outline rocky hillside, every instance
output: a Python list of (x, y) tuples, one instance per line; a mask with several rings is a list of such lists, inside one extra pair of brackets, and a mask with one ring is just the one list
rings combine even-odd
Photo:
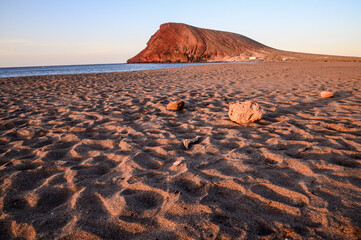
[(177, 62), (204, 62), (227, 61), (361, 61), (361, 58), (300, 53), (279, 50), (269, 47), (242, 35), (234, 33), (199, 28), (180, 23), (166, 23), (161, 25), (159, 30), (150, 38), (145, 49), (135, 56), (127, 61), (130, 63), (154, 63)]

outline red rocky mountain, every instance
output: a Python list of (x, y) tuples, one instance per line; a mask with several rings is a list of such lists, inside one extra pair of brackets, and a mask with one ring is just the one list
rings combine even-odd
[(242, 35), (234, 33), (200, 28), (195, 27), (181, 23), (166, 23), (161, 25), (159, 30), (150, 38), (145, 49), (135, 56), (127, 61), (129, 63), (140, 63), (193, 62), (252, 61), (361, 61), (361, 58), (353, 57), (348, 57), (314, 54), (299, 53), (279, 50), (266, 46), (256, 41)]

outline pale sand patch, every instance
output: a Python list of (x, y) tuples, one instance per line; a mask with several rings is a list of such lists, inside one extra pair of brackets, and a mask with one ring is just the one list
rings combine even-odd
[[(0, 239), (241, 239), (357, 239), (361, 237), (361, 106), (361, 63), (260, 63), (215, 65), (138, 72), (31, 77), (0, 79)], [(266, 111), (259, 122), (242, 125), (232, 122), (228, 116), (229, 102), (256, 101)], [(167, 104), (176, 99), (184, 100), (185, 108), (180, 112), (166, 111)], [(334, 94), (334, 98), (320, 98), (320, 92), (331, 89)], [(186, 150), (181, 140), (193, 139), (199, 136)]]

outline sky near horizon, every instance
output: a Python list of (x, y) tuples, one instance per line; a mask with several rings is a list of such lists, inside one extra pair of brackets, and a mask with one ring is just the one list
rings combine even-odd
[(235, 0), (162, 1), (158, 0), (149, 1), (141, 0), (127, 1), (101, 0), (0, 0), (0, 67), (33, 66), (86, 64), (123, 63), (145, 48), (147, 42), (163, 22), (180, 22), (199, 27), (232, 32), (241, 34), (274, 48), (291, 51), (361, 57), (361, 0), (304, 0), (300, 1), (280, 0), (255, 0), (251, 1)]

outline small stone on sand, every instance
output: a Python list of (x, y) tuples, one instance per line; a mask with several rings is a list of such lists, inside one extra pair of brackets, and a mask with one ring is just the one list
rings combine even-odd
[(179, 111), (183, 109), (185, 104), (183, 101), (172, 101), (174, 102), (170, 102), (167, 106), (167, 110), (175, 111)]
[(180, 160), (177, 160), (179, 161), (175, 161), (173, 164), (174, 166), (178, 166), (184, 161)]
[(251, 101), (244, 101), (246, 102), (236, 103), (230, 103), (229, 106), (229, 112), (228, 114), (231, 120), (237, 123), (242, 124), (252, 123), (261, 119), (263, 114), (263, 110), (258, 103)]
[(190, 144), (193, 143), (195, 143), (199, 141), (200, 137), (198, 135), (197, 137), (190, 139), (184, 139), (182, 142), (186, 150), (187, 149), (188, 149)]
[(321, 95), (322, 98), (332, 98), (333, 97), (333, 93), (329, 91), (322, 91), (320, 95)]

